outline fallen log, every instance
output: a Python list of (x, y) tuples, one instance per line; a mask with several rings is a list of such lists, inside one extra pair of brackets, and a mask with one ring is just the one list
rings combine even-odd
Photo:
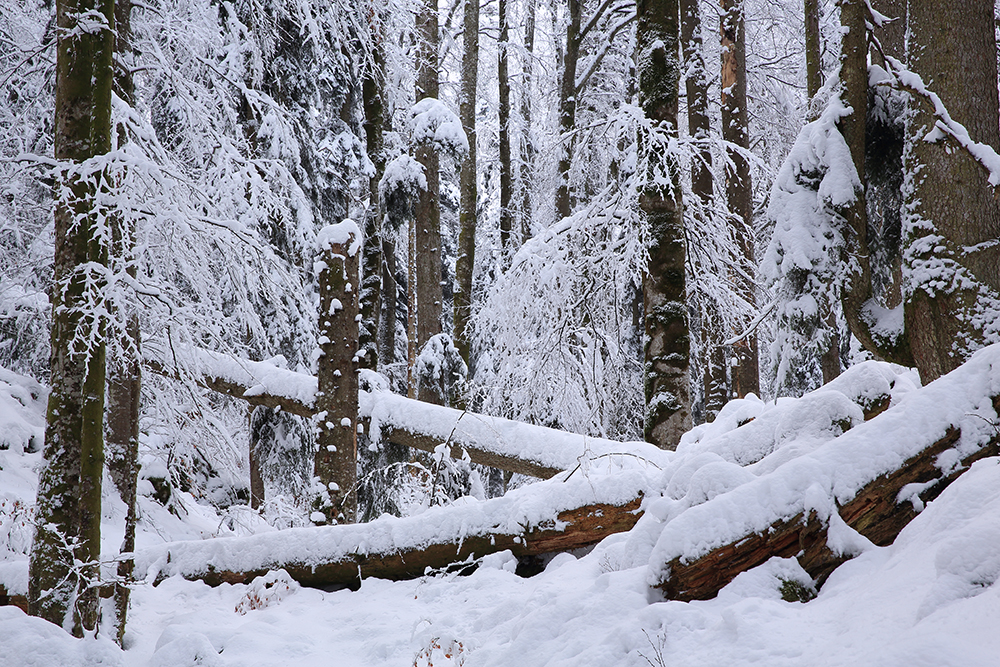
[[(387, 391), (360, 392), (359, 413), (364, 430), (379, 440), (433, 453), (444, 443), (452, 456), (507, 471), (543, 479), (551, 478), (560, 471), (572, 469), (584, 458), (604, 457), (619, 454), (662, 463), (667, 455), (647, 442), (622, 443), (435, 405), (399, 396)], [(205, 388), (258, 405), (281, 409), (295, 415), (309, 417), (316, 413), (317, 378), (262, 362), (248, 361), (205, 350), (194, 350), (191, 365), (197, 383)], [(145, 364), (152, 372), (170, 377), (179, 377), (173, 365), (160, 361), (166, 354), (145, 351)]]
[(432, 509), (418, 516), (404, 518), (384, 517), (370, 523), (293, 529), (251, 536), (173, 543), (142, 551), (136, 555), (136, 574), (156, 583), (175, 575), (212, 584), (249, 582), (271, 570), (284, 569), (301, 584), (318, 587), (341, 586), (357, 587), (363, 578), (376, 577), (394, 580), (413, 579), (431, 571), (508, 549), (519, 558), (538, 556), (592, 546), (611, 534), (631, 530), (641, 515), (640, 502), (649, 482), (644, 473), (631, 472), (606, 485), (599, 480), (577, 480), (573, 483), (549, 482), (543, 490), (534, 485), (492, 500)]
[[(775, 521), (765, 530), (753, 532), (692, 559), (679, 556), (670, 560), (656, 586), (667, 599), (685, 601), (711, 599), (740, 573), (762, 564), (773, 557), (796, 558), (805, 571), (821, 585), (835, 568), (855, 555), (830, 548), (828, 542), (832, 520), (821, 518), (815, 510), (800, 512), (790, 518)], [(849, 500), (837, 504), (837, 515), (843, 523), (878, 546), (890, 545), (902, 529), (916, 516), (926, 503), (934, 499), (977, 460), (1000, 454), (1000, 431), (973, 451), (958, 458), (961, 430), (952, 424), (941, 438), (909, 458), (893, 471), (878, 476), (867, 483)], [(1000, 396), (992, 399), (994, 411), (1000, 414)], [(957, 464), (942, 470), (939, 463), (953, 459)]]

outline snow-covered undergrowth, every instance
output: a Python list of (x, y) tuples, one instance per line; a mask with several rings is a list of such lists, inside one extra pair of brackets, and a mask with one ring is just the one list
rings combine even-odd
[[(850, 493), (856, 483), (890, 468), (952, 423), (962, 427), (961, 451), (996, 435), (998, 418), (989, 399), (1000, 392), (1000, 346), (979, 352), (964, 367), (921, 390), (911, 371), (872, 361), (853, 368), (835, 383), (801, 398), (765, 403), (752, 399), (730, 403), (714, 423), (691, 431), (675, 454), (664, 454), (653, 466), (625, 456), (613, 466), (607, 456), (571, 474), (522, 488), (497, 502), (464, 501), (408, 519), (386, 519), (341, 532), (376, 535), (374, 527), (402, 541), (418, 535), (469, 530), (476, 512), (531, 522), (528, 510), (626, 489), (628, 479), (646, 492), (645, 513), (631, 532), (610, 536), (587, 554), (558, 554), (540, 575), (527, 579), (514, 575), (514, 558), (506, 552), (485, 557), (473, 575), (439, 574), (401, 583), (367, 578), (358, 591), (327, 592), (298, 586), (279, 571), (249, 585), (208, 586), (176, 577), (136, 587), (124, 652), (105, 639), (76, 640), (13, 607), (0, 607), (0, 656), (17, 656), (12, 664), (51, 665), (657, 665), (995, 665), (999, 649), (1000, 589), (993, 584), (1000, 575), (1000, 459), (980, 460), (930, 504), (886, 547), (865, 546), (853, 560), (838, 568), (809, 603), (783, 601), (782, 590), (809, 593), (813, 583), (793, 560), (774, 559), (735, 578), (714, 600), (688, 603), (657, 601), (648, 584), (663, 560), (679, 553), (693, 556), (754, 526), (753, 520)], [(143, 506), (143, 553), (154, 553), (165, 540), (197, 538), (210, 517), (191, 514), (183, 521), (156, 508), (147, 497)], [(245, 559), (252, 545), (266, 552), (306, 544), (337, 529), (326, 528), (239, 538), (196, 545), (204, 554)], [(27, 495), (38, 455), (13, 447), (0, 452), (0, 499)], [(24, 554), (0, 543), (0, 576), (24, 563)], [(889, 411), (864, 423), (863, 410), (889, 395)], [(106, 534), (118, 531), (120, 509), (110, 501), (105, 511)], [(38, 417), (37, 409), (25, 407), (0, 413), (11, 421)], [(944, 455), (937, 464), (946, 467), (956, 462)]]

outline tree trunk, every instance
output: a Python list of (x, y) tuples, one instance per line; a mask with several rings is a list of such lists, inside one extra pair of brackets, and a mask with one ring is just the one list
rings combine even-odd
[[(29, 611), (79, 635), (97, 627), (100, 544), (101, 488), (104, 463), (103, 432), (105, 385), (105, 328), (102, 316), (88, 309), (88, 298), (101, 298), (102, 278), (88, 271), (88, 264), (108, 265), (108, 246), (98, 236), (103, 218), (95, 209), (96, 180), (106, 187), (100, 173), (82, 174), (84, 162), (111, 150), (111, 103), (115, 20), (113, 0), (59, 0), (56, 4), (58, 33), (56, 73), (55, 158), (78, 173), (63, 172), (56, 187), (53, 310), (51, 349), (51, 387), (46, 428), (45, 465), (40, 475), (36, 514), (36, 532), (29, 563)], [(77, 22), (84, 13), (92, 24), (95, 17), (106, 23), (102, 28), (82, 30)], [(92, 279), (98, 285), (87, 287)]]
[(509, 13), (509, 0), (499, 0), (499, 10), (498, 77), (499, 95), (498, 118), (499, 130), (500, 192), (500, 216), (499, 221), (501, 248), (504, 259), (503, 264), (505, 269), (508, 263), (507, 259), (512, 253), (511, 242), (514, 214), (512, 203), (512, 172), (510, 130), (511, 105), (510, 100), (510, 84), (508, 71)]
[(266, 438), (269, 433), (268, 422), (273, 411), (267, 407), (250, 405), (248, 412), (250, 487), (250, 509), (259, 510), (265, 501), (265, 488), (263, 474), (264, 449), (267, 445)]
[[(983, 167), (947, 137), (931, 141), (926, 138), (937, 122), (931, 102), (921, 95), (912, 95), (906, 133), (904, 192), (907, 196), (904, 224), (904, 269), (905, 326), (910, 345), (922, 382), (927, 383), (955, 368), (984, 343), (984, 327), (991, 326), (991, 317), (983, 312), (982, 298), (1000, 299), (1000, 247), (994, 242), (1000, 235), (1000, 213)], [(997, 70), (993, 1), (983, 0), (947, 4), (923, 0), (911, 0), (909, 7), (909, 66), (942, 101), (952, 119), (965, 127), (973, 141), (999, 148)]]
[(379, 322), (379, 361), (382, 366), (386, 366), (395, 362), (398, 285), (396, 279), (396, 247), (395, 243), (386, 232), (381, 241), (381, 256), (382, 290), (381, 306)]
[[(893, 20), (885, 25), (874, 27), (874, 34), (878, 39), (885, 55), (895, 58), (904, 63), (906, 59), (905, 50), (905, 37), (907, 21), (907, 0), (872, 0), (871, 4), (875, 10)], [(883, 62), (880, 54), (873, 53), (874, 62)]]
[[(386, 164), (383, 135), (385, 124), (384, 97), (385, 65), (385, 50), (382, 41), (382, 18), (372, 15), (370, 29), (373, 46), (373, 62), (362, 81), (362, 94), (365, 119), (363, 124), (368, 155), (375, 168), (375, 172), (369, 180), (369, 205), (365, 214), (362, 278), (360, 303), (362, 319), (359, 333), (360, 348), (366, 351), (360, 362), (361, 367), (373, 370), (378, 369), (379, 351), (379, 328), (382, 317), (385, 287), (383, 283), (382, 256), (383, 218), (378, 189)], [(389, 308), (394, 308), (394, 298), (389, 300)]]
[(318, 388), (316, 398), (317, 449), (314, 474), (322, 486), (318, 509), (333, 523), (355, 523), (357, 511), (357, 431), (359, 423), (358, 412), (358, 320), (359, 232), (354, 224), (346, 221), (337, 225), (329, 226), (321, 232), (321, 270), (319, 276), (320, 295)]
[[(415, 159), (424, 167), (427, 189), (420, 192), (410, 230), (408, 286), (409, 298), (408, 329), (408, 371), (410, 397), (417, 397), (416, 378), (413, 373), (417, 357), (428, 340), (442, 331), (441, 319), (443, 299), (441, 251), (439, 154), (429, 143), (424, 143), (416, 149)], [(439, 97), (438, 75), (439, 25), (437, 0), (425, 0), (417, 16), (417, 34), (419, 38), (416, 60), (417, 75), (416, 84), (416, 100)]]
[[(141, 389), (141, 340), (138, 313), (132, 312), (128, 314), (112, 313), (112, 317), (127, 318), (126, 332), (117, 343), (116, 357), (108, 364), (106, 431), (107, 469), (127, 510), (125, 527), (120, 554), (134, 553), (137, 516), (136, 498), (139, 467), (138, 456)], [(131, 21), (132, 0), (117, 0), (115, 5), (117, 66), (114, 81), (115, 93), (130, 106), (134, 105), (134, 93)], [(127, 557), (119, 562), (117, 572), (119, 580), (114, 587), (117, 643), (123, 645), (130, 594), (129, 584), (133, 576), (134, 560)], [(117, 216), (112, 219), (112, 248), (115, 258), (133, 279), (137, 276), (134, 255), (134, 229), (126, 229), (124, 220)], [(120, 127), (118, 133), (119, 148), (127, 141), (126, 128)]]
[[(749, 149), (747, 129), (746, 52), (743, 5), (742, 0), (722, 0), (720, 21), (722, 50), (721, 61), (722, 113), (723, 139), (743, 149)], [(726, 193), (737, 246), (741, 256), (735, 259), (740, 269), (733, 277), (739, 293), (753, 310), (756, 305), (754, 278), (756, 266), (753, 231), (753, 195), (749, 164), (741, 152), (730, 149), (726, 151), (732, 164), (726, 167)], [(736, 396), (742, 398), (749, 393), (760, 394), (757, 335), (752, 333), (735, 344), (736, 364), (733, 368), (733, 389)]]
[(575, 126), (575, 117), (577, 104), (576, 83), (576, 71), (581, 45), (580, 33), (581, 29), (582, 0), (568, 0), (569, 21), (567, 27), (565, 50), (560, 90), (559, 113), (561, 140), (558, 150), (560, 157), (558, 164), (559, 181), (556, 193), (556, 219), (568, 217), (572, 211), (572, 200), (569, 180), (572, 165), (573, 141), (571, 134)]
[[(462, 69), (460, 113), (462, 125), (468, 139), (469, 149), (460, 174), (460, 195), (459, 234), (456, 263), (456, 289), (453, 300), (454, 318), (454, 342), (464, 362), (470, 368), (470, 342), (468, 334), (468, 325), (471, 317), (478, 193), (477, 188), (476, 112), (479, 48), (479, 2), (470, 0), (466, 3), (464, 21), (464, 51)], [(507, 124), (509, 117), (509, 83), (506, 87), (506, 0), (500, 0), (501, 41), (500, 50), (500, 93), (501, 211), (501, 239), (506, 216), (509, 237), (510, 217), (510, 148)], [(504, 199), (504, 177), (506, 181), (506, 203)], [(503, 99), (506, 88), (507, 100)]]
[[(691, 428), (691, 408), (689, 378), (689, 329), (686, 304), (685, 273), (685, 244), (678, 168), (659, 143), (652, 149), (647, 143), (649, 176), (639, 199), (641, 213), (645, 216), (649, 230), (649, 264), (643, 283), (644, 325), (644, 384), (646, 403), (645, 436), (648, 441), (664, 449), (675, 449), (682, 434)], [(680, 68), (678, 56), (678, 0), (640, 0), (637, 4), (637, 55), (640, 104), (647, 117), (655, 123), (661, 132), (677, 133), (677, 126)], [(663, 176), (669, 177), (669, 186), (661, 185)]]
[(532, 138), (531, 86), (533, 67), (535, 21), (535, 0), (525, 0), (526, 8), (523, 43), (525, 56), (522, 65), (522, 92), (520, 104), (523, 126), (520, 178), (521, 182), (522, 198), (519, 212), (521, 244), (531, 238), (531, 226), (532, 212), (531, 191), (533, 187), (534, 160), (536, 152)]
[[(710, 144), (711, 124), (708, 105), (709, 83), (703, 55), (702, 27), (698, 0), (680, 0), (680, 27), (687, 99), (688, 130), (691, 137), (700, 141), (698, 152), (691, 164), (692, 182), (692, 192), (698, 200), (694, 204), (694, 215), (704, 219), (712, 209), (713, 193), (712, 157)], [(726, 333), (717, 327), (718, 312), (713, 304), (707, 304), (702, 318), (703, 376), (706, 420), (712, 422), (728, 398), (728, 383), (725, 362), (725, 351), (720, 344)]]
[(818, 92), (822, 85), (822, 73), (821, 46), (819, 24), (819, 0), (804, 0), (805, 55), (806, 65), (806, 84), (808, 99), (812, 100)]
[(848, 145), (861, 185), (855, 204), (838, 212), (846, 223), (845, 236), (847, 240), (845, 264), (848, 268), (847, 282), (841, 299), (844, 316), (850, 330), (866, 349), (889, 361), (906, 365), (912, 365), (908, 336), (903, 335), (894, 340), (876, 339), (872, 332), (869, 319), (863, 315), (866, 304), (875, 303), (871, 271), (867, 206), (866, 147), (868, 142), (866, 124), (868, 96), (866, 5), (862, 0), (844, 0), (841, 9), (841, 22), (844, 29), (841, 65), (842, 99), (854, 111), (839, 121), (838, 127)]

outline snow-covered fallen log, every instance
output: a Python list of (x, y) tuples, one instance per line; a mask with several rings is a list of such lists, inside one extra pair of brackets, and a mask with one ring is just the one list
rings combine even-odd
[[(360, 391), (359, 414), (372, 434), (378, 439), (433, 453), (443, 444), (447, 445), (451, 456), (509, 471), (544, 479), (564, 470), (571, 470), (583, 460), (621, 454), (662, 462), (666, 454), (650, 444), (640, 442), (624, 443), (581, 435), (501, 418), (448, 408), (406, 398), (387, 391), (378, 390), (370, 392)], [(317, 380), (314, 376), (285, 369), (268, 362), (253, 362), (205, 350), (187, 351), (186, 365), (192, 369), (197, 382), (206, 388), (259, 405), (282, 409), (293, 414), (308, 417), (314, 415)], [(175, 376), (174, 365), (165, 361), (168, 356), (161, 351), (146, 352), (146, 365), (155, 372)], [(147, 344), (144, 351), (155, 347)]]
[(517, 556), (534, 556), (594, 545), (608, 535), (629, 530), (640, 517), (640, 498), (650, 490), (655, 471), (631, 459), (606, 462), (604, 471), (592, 470), (588, 477), (579, 472), (514, 490), (503, 497), (481, 502), (471, 500), (428, 510), (420, 515), (403, 518), (384, 516), (371, 523), (291, 529), (251, 536), (169, 543), (136, 554), (136, 576), (156, 583), (174, 575), (211, 584), (247, 582), (271, 570), (283, 568), (299, 583), (312, 586), (355, 585), (363, 578), (407, 579), (421, 576), (427, 571), (510, 549)]
[(711, 599), (737, 575), (775, 557), (797, 557), (802, 567), (821, 583), (837, 565), (874, 545), (890, 545), (902, 528), (976, 460), (1000, 453), (1000, 345), (979, 351), (968, 363), (927, 387), (909, 392), (895, 407), (814, 449), (766, 469), (760, 476), (684, 511), (665, 523), (650, 559), (650, 582), (671, 600)]

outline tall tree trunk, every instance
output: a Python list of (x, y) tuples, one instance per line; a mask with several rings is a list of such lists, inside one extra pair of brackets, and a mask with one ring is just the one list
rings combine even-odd
[(520, 174), (522, 197), (519, 214), (521, 243), (527, 241), (531, 235), (532, 204), (531, 199), (531, 192), (533, 185), (534, 162), (536, 151), (532, 138), (532, 103), (531, 88), (533, 68), (535, 20), (535, 0), (525, 0), (526, 10), (523, 41), (524, 57), (522, 68), (522, 92), (520, 102), (523, 127)]
[[(907, 200), (904, 224), (904, 270), (905, 324), (911, 350), (924, 384), (954, 369), (985, 342), (983, 328), (993, 324), (982, 310), (982, 299), (1000, 299), (1000, 247), (995, 242), (1000, 236), (1000, 212), (984, 168), (949, 138), (927, 139), (937, 120), (931, 102), (921, 95), (911, 95), (904, 156)], [(972, 140), (1000, 149), (994, 6), (992, 0), (971, 0), (961, 3), (941, 3), (928, 0), (909, 0), (908, 65), (941, 100), (952, 118), (966, 128)]]
[[(108, 472), (126, 508), (126, 521), (120, 555), (134, 552), (137, 515), (136, 498), (139, 467), (138, 458), (141, 375), (140, 326), (137, 313), (113, 312), (111, 317), (127, 319), (126, 331), (112, 347), (117, 354), (107, 365), (106, 455)], [(114, 92), (130, 106), (134, 105), (134, 93), (131, 21), (132, 0), (116, 0), (115, 15), (117, 65), (114, 80)], [(125, 557), (118, 565), (118, 581), (114, 587), (116, 636), (119, 645), (123, 643), (130, 595), (129, 582), (133, 576), (134, 560)], [(115, 262), (134, 279), (136, 275), (134, 256), (134, 229), (125, 227), (126, 221), (116, 215), (112, 220), (112, 250)], [(118, 148), (127, 142), (127, 129), (121, 125), (118, 129)]]
[[(410, 230), (408, 288), (409, 296), (408, 331), (408, 382), (410, 397), (416, 397), (417, 385), (414, 368), (418, 354), (430, 338), (442, 332), (441, 317), (443, 300), (441, 251), (439, 154), (428, 141), (417, 148), (415, 158), (424, 168), (427, 188), (420, 193)], [(425, 0), (417, 16), (417, 33), (419, 40), (416, 58), (416, 100), (439, 97), (438, 77), (439, 21), (437, 0)]]
[[(848, 225), (846, 232), (848, 254), (854, 261), (850, 262), (849, 287), (846, 293), (844, 312), (849, 325), (858, 320), (861, 306), (871, 295), (871, 271), (869, 257), (867, 207), (865, 194), (866, 182), (865, 158), (867, 109), (868, 101), (867, 34), (866, 26), (867, 10), (865, 0), (844, 0), (841, 4), (841, 21), (844, 28), (841, 59), (842, 101), (853, 111), (838, 121), (838, 127), (848, 146), (861, 186), (855, 202), (840, 213)], [(831, 360), (835, 352), (828, 350), (821, 360), (824, 383), (832, 379), (831, 365), (836, 362), (836, 370), (839, 375), (839, 355)], [(826, 325), (834, 332), (833, 339), (839, 349), (839, 337), (836, 332), (836, 323), (829, 318)], [(859, 327), (851, 326), (852, 332)]]
[[(708, 106), (709, 96), (709, 82), (703, 54), (702, 25), (700, 15), (699, 0), (680, 0), (680, 21), (681, 45), (686, 75), (685, 83), (687, 99), (688, 129), (690, 136), (700, 141), (698, 151), (691, 165), (692, 191), (698, 201), (694, 203), (694, 215), (705, 218), (712, 208), (713, 192), (712, 158), (710, 145), (711, 125)], [(704, 351), (703, 374), (706, 420), (712, 422), (728, 398), (727, 370), (725, 364), (725, 351), (721, 344), (726, 332), (720, 330), (718, 323), (720, 318), (715, 304), (706, 304), (706, 311), (702, 318), (703, 345)]]
[[(54, 277), (51, 352), (51, 391), (48, 408), (44, 467), (40, 475), (36, 513), (36, 533), (29, 562), (29, 612), (79, 634), (97, 627), (100, 544), (101, 488), (104, 463), (103, 430), (105, 387), (105, 326), (98, 313), (88, 311), (87, 298), (101, 297), (101, 277), (90, 272), (88, 264), (108, 265), (108, 247), (97, 234), (104, 223), (95, 207), (95, 179), (107, 186), (100, 174), (80, 175), (82, 162), (111, 150), (111, 96), (113, 84), (114, 0), (58, 0), (56, 7), (58, 32), (56, 73), (55, 158), (74, 171), (63, 172), (56, 187)], [(105, 26), (81, 30), (78, 19), (85, 14), (90, 25), (98, 18)], [(97, 287), (87, 287), (92, 279), (99, 281)]]
[(322, 269), (318, 277), (320, 293), (318, 388), (316, 400), (317, 449), (314, 474), (323, 487), (317, 510), (321, 511), (331, 523), (355, 523), (357, 513), (357, 447), (358, 409), (358, 321), (359, 307), (358, 292), (360, 231), (349, 220), (326, 228), (320, 234), (320, 257)]
[[(476, 111), (479, 49), (479, 3), (475, 0), (467, 0), (464, 18), (464, 51), (462, 67), (460, 114), (462, 125), (468, 140), (469, 148), (460, 176), (459, 236), (456, 263), (456, 289), (453, 300), (454, 318), (454, 342), (464, 362), (470, 367), (470, 342), (468, 334), (468, 326), (471, 315), (478, 196), (477, 189)], [(506, 74), (506, 0), (500, 0), (501, 43), (500, 100), (501, 200), (501, 236), (503, 240), (503, 225), (506, 216), (509, 237), (510, 217), (510, 148), (507, 124), (509, 117), (509, 84), (505, 86)], [(504, 180), (505, 176), (507, 189), (504, 202)], [(506, 104), (507, 118), (503, 118)], [(505, 87), (508, 97), (504, 101)], [(504, 154), (506, 138), (506, 159)]]
[[(364, 241), (362, 263), (362, 279), (360, 303), (362, 321), (359, 331), (359, 342), (365, 354), (360, 361), (361, 368), (377, 369), (379, 357), (379, 328), (383, 313), (384, 292), (382, 264), (383, 237), (383, 218), (378, 189), (386, 164), (383, 135), (385, 124), (384, 98), (385, 66), (385, 49), (382, 40), (382, 18), (374, 15), (370, 18), (370, 31), (373, 44), (373, 63), (366, 73), (362, 85), (362, 99), (365, 117), (363, 125), (368, 155), (375, 168), (374, 174), (369, 178), (369, 202), (364, 221)], [(389, 299), (389, 309), (394, 306), (394, 299)]]
[(819, 6), (820, 0), (804, 0), (805, 55), (806, 65), (806, 84), (808, 99), (812, 100), (818, 92), (822, 85), (822, 72), (821, 49), (819, 22)]
[[(742, 0), (721, 0), (722, 13), (720, 18), (722, 55), (721, 75), (723, 139), (743, 149), (749, 148), (747, 127), (746, 52), (743, 4)], [(752, 187), (749, 164), (744, 156), (736, 150), (728, 150), (728, 157), (732, 164), (726, 166), (726, 192), (734, 234), (741, 257), (735, 259), (742, 269), (734, 277), (739, 293), (753, 309), (756, 304), (755, 285), (752, 277), (755, 273), (756, 262), (754, 252)], [(749, 393), (760, 394), (759, 380), (758, 341), (754, 332), (735, 343), (736, 364), (733, 368), (733, 387), (735, 395), (742, 398)]]
[[(852, 108), (852, 113), (842, 118), (837, 125), (849, 148), (861, 185), (856, 203), (838, 212), (847, 224), (845, 236), (847, 240), (845, 264), (849, 267), (848, 279), (841, 300), (845, 320), (851, 332), (865, 348), (889, 361), (909, 365), (913, 363), (908, 337), (903, 334), (893, 340), (874, 337), (869, 318), (864, 315), (865, 308), (874, 302), (869, 240), (868, 201), (869, 193), (866, 162), (866, 150), (870, 151), (867, 123), (868, 85), (867, 56), (867, 6), (862, 0), (844, 0), (841, 9), (841, 22), (844, 29), (841, 64), (842, 96), (844, 104)], [(884, 159), (889, 150), (882, 148), (878, 157)], [(885, 173), (877, 173), (878, 178), (884, 177)]]
[[(688, 376), (690, 352), (685, 283), (685, 243), (678, 167), (660, 144), (651, 149), (647, 144), (650, 176), (639, 198), (640, 209), (648, 224), (650, 237), (649, 263), (643, 284), (645, 344), (644, 355), (644, 384), (646, 401), (645, 438), (661, 448), (674, 449), (682, 434), (691, 427), (690, 381)], [(638, 0), (636, 37), (640, 104), (647, 117), (663, 131), (677, 133), (680, 67), (678, 49), (679, 14), (677, 0)], [(669, 185), (663, 185), (658, 175), (669, 175)]]
[(582, 0), (568, 0), (569, 20), (567, 28), (560, 92), (559, 113), (560, 130), (562, 135), (559, 147), (560, 158), (558, 164), (559, 181), (556, 193), (556, 218), (568, 217), (572, 211), (572, 200), (569, 180), (572, 163), (573, 146), (574, 142), (571, 134), (574, 128), (577, 103), (576, 84), (576, 70), (582, 41), (580, 37), (581, 28)]
[(508, 71), (509, 11), (509, 0), (499, 0), (498, 86), (499, 90), (498, 120), (499, 126), (500, 196), (500, 217), (499, 222), (501, 247), (504, 257), (503, 266), (507, 265), (507, 258), (511, 253), (511, 235), (513, 227), (512, 186), (512, 174), (510, 130), (511, 105), (510, 100), (510, 84)]

